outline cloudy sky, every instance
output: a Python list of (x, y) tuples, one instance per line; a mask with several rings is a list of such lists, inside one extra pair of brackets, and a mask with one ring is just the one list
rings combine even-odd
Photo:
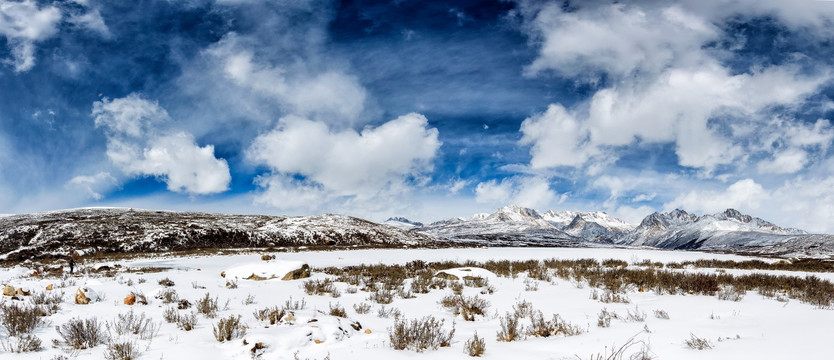
[(279, 214), (343, 213), (379, 220), (396, 215), (426, 221), (487, 211), (512, 203), (542, 210), (601, 210), (634, 222), (652, 212), (681, 208), (694, 213), (713, 213), (732, 207), (783, 225), (834, 233), (834, 2), (809, 0), (551, 1), (419, 1), (413, 0), (337, 2), (292, 0), (42, 1), (0, 0), (0, 214), (95, 206)]

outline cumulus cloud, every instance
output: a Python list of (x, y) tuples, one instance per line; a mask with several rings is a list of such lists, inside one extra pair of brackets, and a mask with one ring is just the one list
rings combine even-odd
[(714, 213), (722, 211), (728, 208), (732, 208), (739, 209), (743, 211), (755, 210), (770, 199), (770, 195), (762, 186), (751, 179), (743, 179), (732, 184), (724, 190), (707, 190), (699, 191), (693, 190), (685, 194), (679, 196), (670, 202), (664, 204), (664, 209), (668, 211), (677, 208), (684, 209), (688, 211), (707, 213)]
[(5, 36), (12, 53), (13, 58), (2, 61), (12, 66), (16, 72), (24, 72), (30, 70), (35, 64), (35, 43), (48, 39), (57, 33), (59, 23), (62, 17), (60, 10), (53, 6), (39, 7), (35, 1), (27, 0), (21, 2), (0, 0), (0, 26), (0, 35)]
[[(168, 113), (156, 102), (150, 101), (137, 94), (131, 94), (124, 98), (111, 100), (106, 98), (94, 103), (92, 113), (96, 126), (104, 129), (107, 139), (107, 156), (113, 164), (126, 174), (132, 176), (156, 176), (166, 183), (170, 191), (194, 194), (212, 194), (226, 191), (232, 178), (226, 160), (215, 158), (213, 145), (198, 146), (195, 139), (190, 133), (179, 131), (172, 134), (163, 135), (159, 127), (170, 120)], [(75, 178), (76, 184), (85, 184), (86, 178)]]
[(500, 181), (494, 180), (479, 183), (476, 187), (475, 192), (476, 196), (475, 200), (479, 203), (483, 203), (501, 205), (513, 204), (529, 208), (542, 209), (549, 207), (556, 198), (556, 193), (550, 187), (549, 181), (545, 178), (537, 176), (519, 176), (504, 179)]
[[(606, 76), (612, 84), (599, 90), (585, 103), (567, 111), (562, 104), (552, 104), (545, 113), (531, 116), (522, 123), (522, 145), (531, 145), (531, 168), (543, 168), (563, 166), (582, 167), (599, 155), (605, 155), (604, 159), (616, 158), (618, 149), (636, 144), (674, 143), (679, 165), (704, 170), (708, 173), (720, 166), (733, 164), (750, 151), (748, 140), (768, 131), (766, 118), (771, 108), (778, 106), (789, 108), (801, 103), (830, 78), (830, 73), (823, 71), (811, 74), (790, 63), (765, 67), (739, 73), (724, 65), (722, 50), (706, 47), (708, 43), (717, 41), (724, 33), (714, 24), (733, 13), (718, 14), (719, 8), (694, 6), (692, 2), (683, 1), (677, 4), (608, 4), (593, 2), (579, 5), (575, 11), (565, 12), (560, 4), (528, 5), (525, 14), (528, 33), (540, 47), (538, 56), (526, 70), (533, 76), (550, 71), (566, 77), (590, 81), (587, 76)], [(745, 134), (733, 132), (740, 129), (721, 125), (737, 119), (749, 119)], [(788, 10), (767, 2), (771, 10), (779, 14)]]
[(441, 145), (437, 129), (428, 127), (428, 121), (423, 115), (411, 113), (387, 122), (375, 128), (367, 127), (360, 132), (349, 129), (334, 132), (327, 124), (295, 116), (282, 117), (275, 129), (256, 138), (246, 152), (248, 158), (256, 164), (267, 166), (273, 173), (261, 177), (256, 184), (265, 189), (256, 201), (282, 207), (287, 205), (288, 197), (295, 196), (298, 200), (288, 200), (293, 204), (297, 203), (311, 206), (315, 204), (303, 199), (328, 199), (346, 197), (361, 201), (367, 201), (377, 197), (408, 192), (412, 185), (433, 169), (432, 161)]

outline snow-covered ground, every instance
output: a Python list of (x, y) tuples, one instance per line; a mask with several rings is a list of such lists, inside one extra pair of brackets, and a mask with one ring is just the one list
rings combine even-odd
[[(434, 261), (560, 259), (619, 259), (632, 263), (646, 260), (666, 262), (702, 259), (745, 260), (750, 257), (706, 253), (600, 248), (481, 248), (475, 249), (377, 250), (277, 253), (277, 260), (263, 261), (259, 255), (220, 255), (207, 257), (144, 259), (118, 262), (127, 267), (164, 267), (166, 271), (150, 273), (119, 273), (114, 277), (74, 276), (61, 287), (61, 279), (41, 279), (29, 276), (29, 268), (0, 268), (0, 282), (38, 292), (53, 283), (55, 292), (64, 292), (62, 309), (48, 318), (49, 324), (32, 333), (42, 339), (44, 350), (32, 353), (12, 354), (0, 348), (0, 359), (50, 359), (59, 354), (78, 359), (103, 359), (106, 345), (70, 352), (53, 346), (53, 339), (61, 339), (54, 329), (73, 318), (97, 317), (101, 323), (133, 310), (135, 314), (143, 313), (158, 323), (161, 329), (150, 341), (137, 341), (143, 351), (141, 359), (250, 359), (253, 344), (264, 343), (263, 359), (325, 359), (375, 359), (470, 358), (462, 350), (475, 331), (486, 340), (485, 359), (586, 359), (618, 347), (633, 337), (648, 344), (655, 359), (764, 359), (827, 358), (834, 335), (834, 310), (822, 309), (796, 301), (780, 302), (749, 291), (740, 302), (722, 301), (713, 296), (658, 295), (652, 292), (629, 292), (630, 304), (603, 303), (590, 297), (594, 289), (554, 277), (552, 282), (529, 280), (523, 275), (516, 278), (488, 277), (496, 292), (482, 295), (477, 288), (465, 287), (462, 294), (489, 300), (487, 315), (469, 323), (438, 304), (451, 290), (436, 290), (408, 299), (397, 298), (385, 308), (396, 308), (408, 319), (431, 315), (444, 320), (448, 329), (454, 320), (456, 330), (451, 346), (420, 353), (393, 350), (389, 345), (388, 330), (395, 320), (376, 316), (380, 305), (367, 300), (368, 292), (349, 293), (347, 283), (334, 283), (341, 292), (341, 297), (307, 295), (302, 288), (303, 280), (281, 281), (282, 274), (304, 263), (314, 267), (405, 263), (414, 260)], [(553, 313), (587, 331), (572, 337), (529, 338), (512, 342), (498, 342), (499, 317), (521, 301), (528, 301), (549, 320)], [(152, 297), (163, 289), (158, 280), (170, 278), (179, 297), (194, 302), (208, 293), (219, 300), (221, 309), (228, 300), (228, 307), (212, 320), (199, 315), (196, 329), (186, 332), (163, 320), (163, 311), (169, 306)], [(253, 311), (283, 304), (289, 299), (306, 302), (306, 308), (295, 312), (293, 324), (270, 325), (254, 318)], [(240, 315), (249, 329), (243, 338), (221, 343), (212, 336), (212, 325), (228, 315)], [(597, 327), (598, 314), (604, 308), (625, 318), (629, 311), (646, 313), (645, 321), (612, 320), (610, 327)], [(73, 300), (77, 287), (86, 285), (105, 299), (88, 305), (76, 305)], [(683, 342), (693, 334), (711, 341), (713, 349), (693, 350)], [(147, 294), (149, 305), (125, 305), (122, 300), (131, 292)], [(339, 304), (346, 309), (348, 319), (327, 315), (330, 306)], [(274, 275), (278, 278), (264, 281), (244, 280), (250, 273)], [(374, 306), (368, 314), (357, 314), (352, 305), (366, 302)], [(237, 288), (227, 287), (228, 277), (238, 274)], [(669, 319), (655, 318), (654, 310), (667, 311)], [(312, 280), (333, 277), (314, 271)], [(817, 276), (834, 281), (834, 274), (822, 273)], [(769, 272), (804, 277), (807, 273)], [(752, 272), (740, 270), (726, 270), (733, 275)], [(0, 326), (0, 342), (5, 341), (6, 333)], [(683, 271), (716, 271), (711, 269), (692, 269)], [(626, 354), (637, 351), (641, 346), (634, 346)], [(353, 328), (354, 321), (362, 325), (359, 330)], [(528, 291), (536, 283), (539, 290)], [(82, 264), (93, 268), (101, 264)], [(5, 295), (2, 302), (13, 301)]]

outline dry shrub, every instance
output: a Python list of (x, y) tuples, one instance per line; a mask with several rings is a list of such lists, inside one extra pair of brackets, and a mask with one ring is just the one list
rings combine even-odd
[(75, 349), (86, 349), (94, 347), (105, 342), (105, 335), (101, 327), (96, 318), (90, 318), (85, 320), (77, 319), (71, 319), (66, 323), (56, 328), (59, 335), (67, 345)]
[(267, 307), (267, 308), (255, 311), (253, 315), (256, 319), (260, 321), (266, 322), (268, 321), (270, 325), (274, 325), (280, 322), (286, 314), (286, 309), (276, 306), (272, 307)]
[(2, 315), (0, 315), (0, 324), (6, 329), (9, 336), (17, 336), (31, 333), (33, 331), (44, 323), (43, 319), (39, 316), (42, 312), (35, 306), (29, 306), (21, 304), (9, 303), (2, 302), (0, 305), (0, 310), (2, 310)]
[(447, 332), (443, 327), (445, 320), (438, 320), (432, 316), (428, 316), (421, 319), (404, 320), (396, 319), (393, 327), (389, 329), (389, 337), (391, 346), (397, 350), (403, 350), (407, 349), (419, 352), (429, 349), (435, 350), (441, 347), (445, 347), (449, 346), (454, 335), (455, 329), (454, 322), (451, 330)]
[(347, 318), (347, 314), (344, 308), (338, 303), (337, 302), (335, 306), (329, 304), (329, 314), (332, 316)]
[(195, 302), (195, 308), (197, 312), (204, 315), (208, 318), (214, 318), (217, 316), (218, 308), (218, 301), (216, 297), (213, 300), (207, 292), (203, 298), (199, 299)]
[(522, 336), (522, 328), (518, 316), (514, 313), (507, 312), (505, 315), (500, 317), (500, 328), (497, 334), (497, 340), (500, 341), (509, 342), (513, 341), (520, 340)]
[(690, 348), (700, 350), (711, 349), (713, 345), (708, 339), (702, 338), (690, 333), (690, 338), (685, 340), (685, 344)]
[(448, 295), (441, 299), (440, 304), (446, 308), (451, 309), (456, 316), (459, 315), (466, 321), (474, 321), (477, 315), (484, 316), (487, 308), (489, 307), (489, 302), (486, 300), (478, 297), (477, 295), (473, 297), (466, 297), (459, 295)]
[(33, 352), (39, 351), (43, 349), (41, 340), (37, 336), (30, 334), (22, 334), (18, 336), (11, 336), (1, 343), (2, 347), (5, 351), (16, 353)]
[(371, 307), (371, 305), (367, 303), (363, 302), (356, 304), (353, 305), (354, 310), (359, 314), (366, 314), (370, 311)]
[(551, 320), (545, 320), (541, 311), (537, 311), (530, 317), (531, 323), (526, 332), (527, 336), (546, 337), (560, 335), (569, 336), (573, 336), (581, 334), (584, 332), (580, 326), (568, 323), (557, 314), (554, 314)]
[(213, 325), (213, 333), (218, 342), (230, 341), (233, 339), (240, 338), (246, 334), (246, 326), (240, 323), (241, 316), (231, 316), (222, 319), (215, 325)]
[(464, 345), (464, 349), (466, 353), (470, 356), (475, 357), (479, 357), (484, 354), (485, 350), (485, 339), (478, 337), (477, 332), (475, 332), (472, 338), (466, 341)]

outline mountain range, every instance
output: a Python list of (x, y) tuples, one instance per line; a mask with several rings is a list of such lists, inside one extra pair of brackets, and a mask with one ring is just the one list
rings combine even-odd
[(74, 250), (83, 254), (182, 251), (200, 249), (212, 249), (305, 246), (380, 247), (509, 246), (590, 247), (608, 246), (713, 251), (791, 257), (834, 258), (834, 235), (810, 234), (798, 229), (780, 227), (770, 222), (729, 209), (723, 212), (698, 216), (681, 210), (650, 214), (638, 224), (630, 224), (602, 212), (540, 211), (517, 206), (505, 206), (489, 214), (483, 213), (464, 218), (455, 218), (424, 224), (399, 217), (391, 218), (381, 224), (354, 217), (339, 215), (296, 216), (235, 215), (108, 208), (89, 208), (30, 214), (0, 216), (0, 260), (17, 261), (32, 259), (62, 257)]

